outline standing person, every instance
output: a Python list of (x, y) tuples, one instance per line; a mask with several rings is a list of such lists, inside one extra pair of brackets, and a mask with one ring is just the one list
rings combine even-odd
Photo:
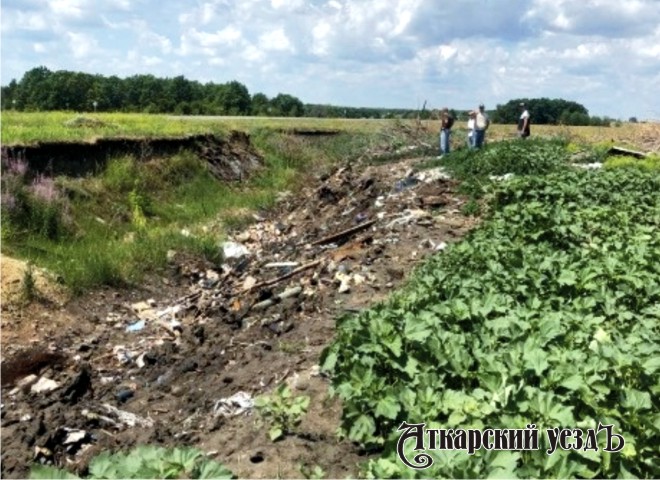
[(472, 109), (468, 114), (467, 128), (468, 132), (467, 137), (467, 144), (469, 149), (475, 148), (475, 124), (476, 112)]
[(486, 131), (489, 127), (490, 123), (488, 116), (485, 112), (485, 108), (483, 104), (479, 104), (479, 109), (476, 114), (475, 119), (475, 137), (474, 144), (475, 148), (480, 148), (484, 145)]
[(448, 108), (444, 107), (441, 113), (441, 120), (440, 143), (440, 154), (443, 155), (450, 153), (450, 145), (451, 129), (454, 123), (454, 119), (449, 112)]
[(520, 138), (524, 139), (530, 136), (530, 115), (528, 111), (525, 103), (521, 102), (520, 104), (520, 108), (522, 112), (518, 124), (517, 131)]

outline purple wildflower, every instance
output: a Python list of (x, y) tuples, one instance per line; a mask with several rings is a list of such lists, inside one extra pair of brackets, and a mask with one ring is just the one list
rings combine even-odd
[(53, 178), (38, 174), (35, 179), (34, 179), (30, 188), (35, 197), (44, 201), (47, 203), (51, 203), (60, 199), (60, 195), (55, 185)]
[(28, 165), (26, 161), (20, 158), (10, 159), (7, 161), (8, 173), (18, 176), (24, 176), (28, 169)]

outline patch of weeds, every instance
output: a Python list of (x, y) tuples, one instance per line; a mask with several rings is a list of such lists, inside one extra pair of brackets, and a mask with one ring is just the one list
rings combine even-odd
[(3, 224), (2, 238), (9, 241), (20, 241), (28, 236), (37, 236), (52, 240), (62, 238), (68, 233), (66, 216), (69, 210), (67, 199), (62, 195), (57, 187), (54, 179), (40, 174), (30, 177), (27, 163), (21, 159), (3, 159), (1, 182), (2, 195), (1, 204)]
[(270, 427), (269, 432), (269, 436), (272, 442), (282, 438), (293, 431), (300, 423), (309, 406), (310, 400), (310, 396), (293, 396), (289, 387), (283, 382), (275, 391), (272, 395), (265, 395), (255, 398), (255, 406), (261, 417)]
[(297, 354), (303, 351), (306, 347), (305, 343), (301, 341), (287, 341), (283, 340), (278, 343), (278, 349), (284, 353), (291, 354)]
[(119, 193), (127, 193), (134, 188), (136, 179), (140, 178), (140, 169), (136, 159), (132, 156), (127, 156), (117, 157), (112, 159), (108, 162), (100, 176), (102, 183), (107, 191)]
[[(129, 155), (110, 159), (103, 170), (93, 177), (53, 182), (42, 177), (34, 186), (26, 180), (27, 162), (21, 161), (3, 162), (2, 183), (2, 239), (7, 240), (6, 247), (19, 256), (29, 256), (39, 265), (57, 273), (75, 294), (99, 285), (123, 286), (139, 281), (145, 273), (154, 272), (166, 265), (166, 252), (172, 250), (201, 255), (215, 263), (222, 260), (218, 243), (225, 229), (241, 227), (252, 221), (252, 212), (273, 206), (280, 191), (293, 190), (306, 183), (308, 165), (327, 165), (361, 146), (358, 135), (339, 135), (323, 139), (298, 137), (271, 131), (263, 131), (253, 135), (253, 141), (265, 156), (265, 167), (244, 182), (231, 184), (220, 182), (212, 175), (204, 161), (191, 152), (183, 151), (175, 155), (144, 161)], [(187, 237), (180, 233), (184, 229), (205, 232)], [(210, 223), (220, 228), (196, 228)], [(62, 186), (64, 194), (60, 195), (56, 185)]]
[(150, 206), (150, 202), (147, 196), (140, 193), (136, 181), (136, 186), (129, 192), (128, 197), (132, 218), (132, 222), (138, 232), (144, 232), (147, 226), (147, 222), (145, 212)]
[(610, 157), (604, 162), (604, 167), (609, 169), (616, 168), (634, 168), (644, 170), (660, 171), (660, 155), (649, 155), (647, 158), (639, 159), (633, 157), (620, 155)]
[(31, 468), (30, 479), (75, 479), (79, 478), (96, 479), (152, 479), (167, 478), (216, 479), (230, 479), (235, 477), (225, 466), (206, 457), (203, 452), (194, 448), (182, 447), (167, 449), (162, 447), (148, 446), (137, 446), (127, 453), (115, 453), (103, 452), (92, 459), (89, 465), (89, 474), (84, 477), (78, 477), (64, 470), (42, 465), (36, 465)]
[(474, 198), (470, 198), (461, 208), (461, 213), (465, 216), (479, 216), (481, 213), (481, 207), (478, 201)]
[(325, 471), (321, 466), (317, 465), (312, 466), (304, 464), (299, 465), (299, 469), (304, 478), (309, 479), (315, 479), (317, 480), (325, 478), (327, 473)]
[(31, 262), (28, 263), (24, 272), (21, 284), (21, 296), (22, 300), (29, 303), (37, 299), (38, 295), (38, 291), (34, 272), (34, 268)]

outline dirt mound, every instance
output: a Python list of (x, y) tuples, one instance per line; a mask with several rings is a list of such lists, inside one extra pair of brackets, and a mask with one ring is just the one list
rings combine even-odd
[(6, 255), (0, 254), (0, 287), (1, 303), (5, 306), (19, 303), (26, 299), (22, 298), (26, 295), (26, 282), (30, 282), (28, 277), (31, 275), (34, 282), (34, 294), (39, 298), (57, 304), (64, 304), (68, 299), (68, 295), (65, 289), (57, 283), (56, 278), (50, 273), (43, 269), (29, 266), (25, 261), (13, 258)]
[[(94, 292), (69, 311), (72, 327), (52, 336), (50, 348), (42, 344), (42, 352), (57, 350), (67, 361), (33, 365), (34, 377), (12, 379), (13, 387), (3, 389), (2, 428), (2, 477), (24, 477), (31, 461), (49, 462), (83, 470), (92, 453), (146, 442), (163, 445), (197, 445), (243, 478), (302, 477), (301, 465), (322, 467), (330, 479), (354, 475), (365, 454), (348, 442), (338, 442), (335, 433), (340, 413), (339, 403), (327, 399), (327, 380), (318, 372), (318, 357), (332, 337), (337, 316), (359, 310), (386, 298), (421, 259), (437, 252), (466, 233), (475, 222), (459, 214), (464, 200), (455, 194), (455, 183), (438, 170), (415, 173), (413, 159), (393, 164), (373, 166), (347, 165), (315, 180), (298, 196), (283, 192), (276, 208), (266, 217), (255, 217), (255, 224), (235, 234), (223, 247), (227, 259), (221, 269), (214, 269), (172, 256), (172, 278), (158, 279), (170, 286), (126, 294), (113, 291)], [(248, 399), (269, 392), (286, 381), (297, 395), (311, 396), (310, 410), (299, 427), (279, 442), (271, 442), (248, 401), (242, 413), (224, 407), (239, 398)], [(46, 357), (16, 348), (5, 360), (24, 365)]]

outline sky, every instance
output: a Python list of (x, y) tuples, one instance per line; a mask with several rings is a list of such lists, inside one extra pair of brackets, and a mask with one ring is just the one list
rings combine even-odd
[(223, 83), (236, 80), (244, 84), (252, 94), (260, 92), (272, 97), (286, 92), (306, 103), (361, 107), (404, 108), (442, 108), (471, 109), (484, 102), (487, 109), (516, 98), (560, 98), (581, 103), (594, 115), (617, 118), (660, 119), (660, 0), (178, 0), (3, 0), (0, 4), (1, 26), (0, 84), (5, 85), (35, 67), (126, 77), (137, 74), (152, 74), (158, 77), (182, 76), (202, 82)]

